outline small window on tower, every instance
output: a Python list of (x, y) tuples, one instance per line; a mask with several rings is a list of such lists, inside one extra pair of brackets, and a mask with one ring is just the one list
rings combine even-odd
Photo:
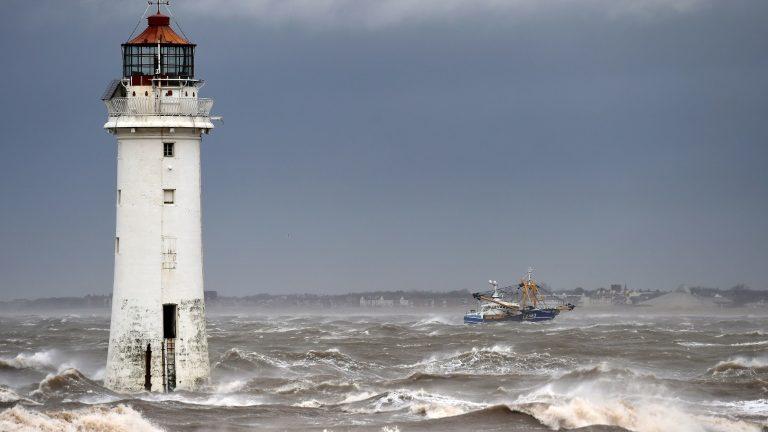
[(164, 143), (164, 157), (174, 157), (174, 143)]
[(165, 189), (164, 188), (163, 193), (164, 204), (174, 204), (175, 196), (175, 189)]
[(120, 238), (118, 237), (116, 237), (115, 244), (115, 253), (118, 254), (120, 253)]
[(117, 203), (118, 205), (121, 204), (121, 189), (118, 189), (117, 192)]

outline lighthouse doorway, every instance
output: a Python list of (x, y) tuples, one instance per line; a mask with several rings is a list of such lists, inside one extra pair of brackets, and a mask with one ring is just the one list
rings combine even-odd
[(163, 304), (163, 327), (164, 339), (169, 339), (176, 338), (177, 304)]
[(177, 331), (177, 304), (163, 304), (163, 349), (164, 353), (163, 358), (164, 385), (166, 393), (172, 391), (176, 388), (175, 342)]

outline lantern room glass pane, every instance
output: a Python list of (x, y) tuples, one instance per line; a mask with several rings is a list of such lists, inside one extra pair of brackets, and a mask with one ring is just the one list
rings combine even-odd
[(155, 52), (155, 47), (149, 46), (144, 46), (126, 45), (123, 49), (124, 58), (123, 61), (123, 74), (125, 77), (137, 75), (154, 75), (156, 68), (156, 64), (157, 60)]
[(190, 77), (194, 76), (193, 65), (193, 53), (194, 47), (187, 45), (171, 45), (167, 46), (161, 46), (161, 55), (162, 73), (163, 75), (183, 77)]
[[(160, 45), (160, 61), (161, 65), (159, 72), (160, 75), (167, 76), (189, 78), (194, 77), (194, 46), (190, 45)], [(158, 70), (157, 45), (123, 45), (123, 76), (146, 75), (150, 76), (155, 75)]]

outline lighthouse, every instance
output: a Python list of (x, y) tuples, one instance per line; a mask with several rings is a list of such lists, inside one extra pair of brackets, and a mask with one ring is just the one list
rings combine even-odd
[(117, 139), (117, 180), (114, 198), (116, 209), (116, 232), (114, 240), (114, 279), (110, 331), (105, 386), (119, 392), (194, 390), (207, 382), (210, 374), (205, 318), (201, 216), (201, 138), (213, 129), (211, 111), (213, 100), (200, 97), (203, 82), (195, 77), (195, 45), (172, 29), (170, 16), (162, 13), (160, 7), (166, 1), (150, 2), (151, 9), (145, 30), (122, 45), (122, 76), (110, 83), (102, 98), (108, 110), (108, 119), (104, 128)]

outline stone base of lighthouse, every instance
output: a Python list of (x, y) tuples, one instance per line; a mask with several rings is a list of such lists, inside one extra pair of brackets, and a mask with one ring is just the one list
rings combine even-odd
[(176, 390), (196, 390), (208, 383), (210, 373), (205, 330), (204, 306), (201, 299), (181, 301), (177, 304), (179, 317), (179, 326), (187, 329), (185, 337), (165, 338), (162, 332), (155, 332), (147, 323), (162, 323), (163, 313), (156, 313), (155, 309), (162, 310), (163, 304), (150, 307), (137, 301), (123, 300), (112, 309), (119, 308), (121, 334), (116, 334), (110, 341), (105, 386), (115, 391), (132, 393), (143, 391), (166, 392)]
[(122, 117), (109, 121), (105, 127), (117, 136), (118, 144), (116, 206), (115, 269), (110, 336), (105, 382), (106, 387), (120, 392), (194, 390), (208, 382), (210, 371), (205, 324), (201, 219), (201, 193), (200, 156), (201, 134), (213, 127), (208, 119), (178, 118), (144, 116), (134, 119)]

